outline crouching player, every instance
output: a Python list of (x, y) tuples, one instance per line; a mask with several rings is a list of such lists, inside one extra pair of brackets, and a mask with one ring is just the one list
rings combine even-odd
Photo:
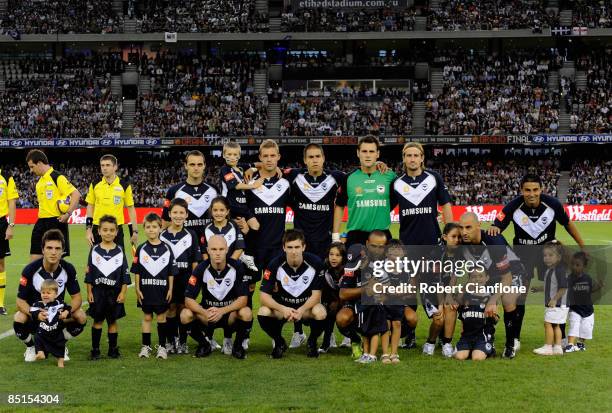
[[(494, 338), (494, 328), (498, 319), (497, 315), (490, 317), (485, 317), (485, 308), (492, 295), (486, 293), (481, 295), (472, 293), (465, 292), (458, 297), (459, 309), (459, 318), (463, 323), (463, 327), (461, 336), (456, 346), (456, 352), (454, 356), (457, 360), (465, 360), (471, 357), (472, 360), (484, 360), (495, 355)], [(486, 272), (475, 272), (471, 273), (468, 282), (475, 286), (485, 286), (489, 278)]]
[(323, 285), (323, 264), (317, 256), (305, 252), (305, 236), (300, 230), (287, 230), (282, 240), (284, 253), (270, 262), (265, 269), (261, 286), (261, 306), (258, 313), (258, 319), (261, 327), (274, 341), (274, 347), (270, 357), (277, 359), (282, 357), (287, 348), (286, 342), (282, 336), (282, 327), (287, 322), (302, 321), (311, 327), (311, 333), (307, 340), (308, 348), (307, 357), (318, 357), (317, 340), (324, 328), (327, 313), (321, 302), (321, 292)]
[[(248, 291), (248, 285), (242, 264), (226, 257), (228, 249), (226, 239), (221, 235), (214, 235), (208, 240), (207, 251), (209, 260), (203, 262), (198, 265), (189, 279), (185, 293), (185, 306), (180, 315), (182, 324), (190, 326), (192, 336), (199, 344), (195, 357), (207, 357), (212, 351), (211, 345), (202, 330), (202, 326), (211, 337), (216, 328), (233, 329), (236, 333), (231, 353), (233, 357), (240, 359), (246, 358), (246, 351), (242, 345), (249, 324), (252, 320), (252, 314), (251, 309), (247, 307)], [(202, 300), (200, 304), (195, 301), (202, 289)]]
[[(64, 237), (60, 230), (53, 229), (44, 233), (42, 237), (42, 246), (43, 257), (33, 261), (23, 269), (16, 301), (17, 311), (14, 317), (13, 327), (16, 335), (27, 347), (24, 357), (26, 362), (32, 362), (36, 360), (36, 354), (33, 336), (36, 330), (36, 325), (31, 315), (31, 306), (41, 300), (41, 291), (42, 282), (46, 279), (53, 279), (58, 282), (59, 287), (57, 299), (63, 303), (66, 290), (70, 296), (71, 309), (69, 317), (64, 322), (63, 334), (67, 340), (71, 339), (82, 333), (85, 327), (87, 316), (81, 308), (82, 299), (75, 269), (73, 265), (61, 259), (64, 249)], [(69, 361), (67, 347), (64, 356), (64, 361)]]
[(87, 314), (93, 318), (93, 324), (91, 332), (92, 348), (90, 355), (90, 360), (96, 360), (100, 358), (100, 342), (104, 320), (108, 325), (108, 339), (109, 343), (108, 358), (119, 358), (118, 337), (118, 331), (117, 320), (126, 316), (124, 304), (127, 287), (131, 282), (128, 263), (122, 248), (114, 242), (118, 232), (118, 225), (115, 216), (105, 215), (100, 218), (97, 229), (102, 242), (92, 247), (89, 255), (85, 278), (89, 307)]

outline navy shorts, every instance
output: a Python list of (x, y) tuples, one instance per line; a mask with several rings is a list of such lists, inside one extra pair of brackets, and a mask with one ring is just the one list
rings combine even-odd
[(99, 322), (106, 321), (110, 324), (117, 320), (122, 318), (126, 315), (124, 303), (117, 303), (118, 292), (116, 290), (107, 288), (94, 288), (93, 290), (94, 302), (90, 304), (86, 314), (93, 318), (94, 322)]
[(405, 306), (399, 305), (386, 305), (384, 306), (386, 317), (386, 319), (390, 321), (401, 321), (404, 317), (404, 310)]
[(167, 305), (169, 304), (148, 305), (147, 304), (143, 305), (137, 304), (137, 306), (141, 308), (144, 314), (152, 314), (154, 313), (158, 315), (162, 314), (168, 311), (169, 306)]
[(485, 353), (487, 357), (493, 354), (494, 347), (492, 342), (487, 341), (483, 333), (482, 335), (475, 336), (471, 337), (462, 335), (456, 345), (457, 351), (470, 351), (479, 350)]

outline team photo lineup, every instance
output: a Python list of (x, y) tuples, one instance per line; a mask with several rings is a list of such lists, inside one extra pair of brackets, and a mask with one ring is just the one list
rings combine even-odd
[[(92, 322), (90, 360), (101, 359), (100, 341), (105, 323), (108, 333), (108, 358), (120, 358), (117, 323), (126, 315), (125, 301), (132, 278), (138, 307), (143, 311), (142, 345), (137, 357), (167, 359), (169, 354), (189, 354), (188, 335), (196, 341), (195, 358), (208, 357), (218, 346), (222, 353), (241, 359), (246, 358), (254, 318), (272, 341), (271, 358), (280, 359), (289, 347), (281, 333), (285, 322), (294, 324), (290, 348), (306, 344), (306, 356), (314, 358), (336, 346), (334, 330), (337, 326), (356, 363), (400, 363), (398, 347), (416, 347), (415, 329), (418, 322), (416, 301), (408, 306), (362, 303), (362, 294), (374, 286), (366, 275), (377, 259), (410, 255), (411, 246), (429, 246), (428, 252), (454, 259), (482, 257), (484, 263), (466, 276), (477, 285), (495, 278), (507, 284), (528, 285), (535, 272), (545, 283), (545, 345), (533, 350), (538, 355), (557, 355), (584, 350), (593, 333), (595, 315), (590, 295), (602, 287), (585, 272), (590, 257), (586, 251), (575, 252), (567, 264), (562, 245), (555, 240), (557, 221), (582, 249), (586, 248), (582, 236), (557, 199), (542, 193), (541, 177), (527, 173), (520, 182), (521, 194), (508, 203), (485, 232), (476, 213), (466, 212), (454, 220), (449, 192), (439, 173), (424, 168), (425, 150), (419, 142), (406, 143), (402, 150), (403, 174), (399, 177), (380, 160), (380, 143), (374, 135), (361, 138), (355, 151), (360, 167), (349, 173), (325, 169), (324, 149), (315, 143), (303, 147), (304, 168), (279, 169), (280, 149), (276, 142), (266, 139), (259, 147), (259, 161), (252, 166), (240, 164), (241, 145), (228, 141), (221, 150), (226, 164), (219, 169), (221, 189), (205, 183), (206, 158), (198, 149), (185, 153), (186, 179), (168, 188), (161, 213), (149, 212), (141, 225), (146, 241), (138, 245), (139, 234), (131, 184), (117, 175), (118, 159), (111, 154), (100, 157), (101, 181), (91, 183), (85, 198), (87, 209), (85, 236), (90, 248), (84, 280), (88, 309), (84, 311), (78, 272), (69, 261), (70, 243), (67, 220), (80, 203), (81, 194), (61, 172), (54, 170), (43, 151), (31, 150), (25, 159), (31, 172), (40, 178), (35, 186), (39, 204), (38, 219), (31, 233), (30, 262), (21, 272), (13, 327), (16, 337), (25, 344), (25, 362), (56, 357), (61, 368), (68, 357), (68, 342), (84, 332), (88, 316)], [(515, 294), (466, 293), (422, 294), (420, 300), (431, 323), (422, 352), (432, 357), (439, 338), (443, 357), (480, 360), (496, 355), (494, 339), (497, 321), (502, 318), (506, 335), (499, 356), (513, 359), (521, 346), (520, 335), (525, 309)], [(19, 195), (13, 177), (4, 178), (8, 217), (3, 228), (10, 233), (14, 226), (15, 202)], [(430, 284), (457, 285), (457, 274), (439, 269), (414, 275)], [(546, 245), (519, 258), (500, 233), (512, 223), (515, 227), (514, 245)], [(128, 213), (133, 262), (128, 264), (123, 231), (125, 207)], [(399, 238), (392, 238), (390, 212), (399, 205)], [(285, 229), (286, 209), (290, 205), (294, 214), (294, 229)], [(153, 347), (151, 337), (153, 314), (156, 320), (158, 344)], [(216, 328), (224, 330), (222, 347), (213, 338)], [(459, 339), (454, 343), (456, 318), (463, 322)], [(346, 206), (349, 216), (345, 232), (339, 231)], [(254, 315), (253, 294), (259, 288), (259, 305)], [(503, 305), (503, 318), (497, 314), (498, 301)], [(437, 221), (440, 208), (444, 230)], [(401, 276), (391, 271), (386, 277)], [(303, 326), (311, 328), (306, 336)]]
[(37, 409), (77, 412), (247, 412), (566, 411), (611, 412), (612, 306), (612, 132), (612, 3), (603, 0), (0, 0), (0, 413)]

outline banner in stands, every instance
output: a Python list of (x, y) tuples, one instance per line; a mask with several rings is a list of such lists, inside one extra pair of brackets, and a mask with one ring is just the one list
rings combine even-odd
[[(571, 221), (591, 221), (595, 222), (612, 221), (612, 205), (565, 205), (564, 207), (569, 216)], [(503, 205), (484, 205), (480, 206), (452, 206), (453, 218), (458, 219), (464, 212), (473, 212), (477, 214), (480, 221), (492, 222), (498, 213), (502, 211)], [(37, 219), (38, 209), (17, 209), (16, 224), (34, 224)], [(69, 220), (69, 224), (84, 224), (86, 216), (86, 208), (81, 208), (74, 211)], [(151, 211), (161, 215), (161, 208), (136, 208), (138, 223), (142, 223), (143, 217)], [(399, 222), (398, 210), (396, 209), (390, 213), (392, 222)], [(293, 212), (289, 207), (286, 216), (286, 222), (293, 222)], [(129, 218), (126, 211), (124, 210), (125, 222), (129, 222)], [(347, 217), (347, 210), (345, 209), (343, 220), (346, 221)]]
[[(143, 147), (147, 148), (178, 146), (219, 146), (229, 141), (234, 141), (245, 146), (257, 146), (270, 137), (189, 137), (164, 138), (154, 137), (145, 137), (123, 138), (115, 136), (100, 138), (46, 139), (0, 139), (0, 148), (55, 148), (72, 147), (76, 148), (91, 147)], [(383, 145), (401, 145), (407, 142), (416, 141), (426, 144), (527, 144), (592, 143), (612, 143), (612, 134), (601, 134), (599, 135), (477, 135), (447, 136), (414, 135), (402, 136), (384, 136), (378, 137)], [(316, 143), (324, 145), (356, 145), (359, 137), (353, 136), (331, 136), (309, 137), (294, 136), (290, 137), (271, 137), (281, 145), (296, 145), (301, 146), (310, 143)]]
[(316, 9), (323, 8), (332, 10), (337, 9), (369, 9), (392, 8), (404, 8), (408, 7), (408, 0), (291, 0), (293, 10), (306, 9)]

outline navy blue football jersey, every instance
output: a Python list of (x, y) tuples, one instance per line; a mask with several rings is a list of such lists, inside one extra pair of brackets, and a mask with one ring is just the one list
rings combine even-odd
[[(230, 210), (238, 212), (248, 212), (245, 190), (237, 190), (236, 187), (239, 183), (244, 183), (243, 167), (241, 165), (237, 168), (232, 168), (227, 165), (223, 165), (220, 169), (221, 195), (226, 197), (230, 205)], [(250, 218), (250, 214), (249, 216), (245, 216), (246, 219)]]
[(132, 273), (139, 275), (139, 288), (144, 297), (141, 304), (154, 306), (166, 304), (166, 297), (169, 286), (169, 277), (173, 277), (177, 275), (178, 271), (171, 248), (166, 243), (162, 242), (156, 246), (147, 241), (139, 246), (134, 257), (134, 261), (131, 268)]
[(194, 231), (184, 228), (175, 234), (167, 229), (162, 232), (160, 236), (160, 240), (167, 244), (171, 248), (177, 268), (180, 273), (187, 273), (192, 271), (192, 265), (202, 260), (198, 238)]
[(85, 278), (85, 283), (91, 284), (93, 288), (108, 288), (120, 290), (124, 284), (128, 285), (132, 283), (129, 273), (129, 265), (122, 249), (119, 245), (109, 251), (97, 244), (90, 250)]
[(451, 198), (441, 176), (434, 171), (424, 170), (422, 174), (416, 177), (412, 177), (404, 174), (392, 184), (392, 205), (399, 205), (398, 211), (400, 224), (400, 239), (404, 245), (436, 245), (440, 242), (441, 233), (438, 222), (438, 205), (442, 206), (450, 202)]
[(201, 290), (202, 294), (201, 306), (205, 308), (218, 307), (226, 307), (242, 296), (248, 296), (249, 292), (248, 287), (248, 283), (244, 275), (244, 270), (242, 264), (232, 259), (228, 259), (225, 268), (220, 271), (214, 269), (209, 261), (203, 261), (196, 267), (188, 281), (184, 297), (196, 300)]
[(205, 230), (205, 241), (208, 246), (208, 242), (213, 235), (222, 235), (227, 242), (228, 250), (227, 256), (231, 256), (235, 250), (245, 250), (245, 243), (244, 236), (236, 223), (232, 220), (229, 219), (225, 227), (221, 228), (216, 227), (214, 223), (210, 223)]
[(490, 278), (490, 282), (499, 280), (502, 275), (509, 272), (516, 276), (523, 271), (523, 267), (519, 258), (510, 247), (504, 237), (500, 235), (492, 236), (488, 235), (484, 230), (481, 230), (481, 242), (477, 245), (467, 245), (462, 248), (463, 255), (465, 260), (474, 262), (481, 260)]
[(485, 316), (485, 309), (490, 299), (490, 295), (479, 295), (467, 293), (464, 293), (462, 302), (458, 309), (458, 318), (462, 321), (463, 325), (461, 336), (464, 337), (473, 337), (481, 335), (488, 339), (487, 331), (495, 325), (494, 319)]
[(588, 317), (594, 313), (594, 308), (592, 298), (593, 286), (593, 282), (591, 278), (588, 274), (582, 274), (577, 277), (573, 274), (569, 276), (568, 285), (568, 301), (570, 310), (577, 313), (582, 317)]
[(556, 226), (556, 221), (565, 226), (569, 225), (570, 220), (561, 203), (555, 198), (545, 194), (541, 194), (541, 203), (535, 208), (531, 208), (526, 205), (522, 196), (517, 197), (508, 203), (497, 216), (493, 224), (498, 227), (502, 231), (506, 229), (510, 223), (513, 223), (515, 235), (513, 241), (513, 245), (541, 245), (555, 240)]
[(323, 286), (323, 272), (324, 268), (322, 262), (316, 255), (305, 252), (303, 263), (296, 269), (291, 268), (286, 261), (286, 255), (284, 254), (271, 261), (264, 272), (260, 289), (261, 291), (271, 295), (280, 304), (288, 307), (297, 308), (304, 304), (311, 296), (313, 291), (322, 290)]
[[(286, 207), (289, 203), (291, 191), (289, 182), (285, 179), (274, 176), (266, 179), (263, 185), (256, 189), (246, 191), (247, 199), (247, 203), (249, 208), (260, 224), (257, 237), (256, 244), (262, 248), (276, 248), (280, 249), (282, 246), (282, 238), (285, 231), (285, 223)], [(252, 181), (258, 180), (259, 176), (258, 172), (253, 177)]]
[(40, 294), (42, 282), (47, 279), (54, 279), (59, 285), (57, 300), (64, 302), (65, 293), (67, 290), (69, 295), (80, 294), (80, 287), (77, 278), (76, 270), (73, 265), (62, 259), (59, 264), (58, 268), (52, 273), (47, 272), (43, 266), (43, 257), (32, 262), (25, 267), (20, 278), (20, 283), (17, 296), (27, 302), (31, 305), (36, 302), (41, 300)]

